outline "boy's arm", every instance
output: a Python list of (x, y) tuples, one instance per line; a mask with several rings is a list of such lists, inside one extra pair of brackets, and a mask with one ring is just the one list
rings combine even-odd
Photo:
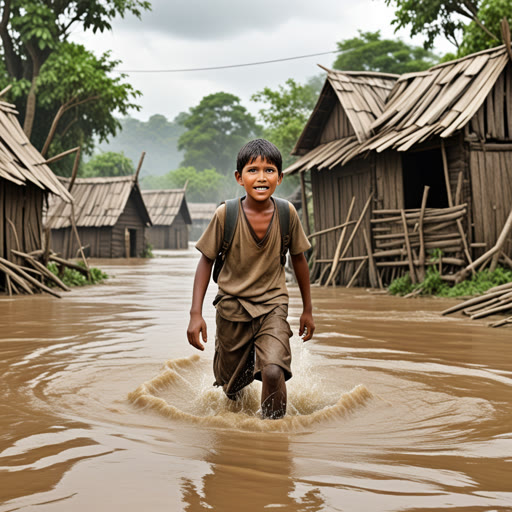
[(199, 262), (196, 270), (193, 288), (192, 306), (190, 312), (190, 320), (187, 332), (187, 337), (190, 344), (200, 350), (204, 350), (204, 346), (200, 341), (200, 334), (202, 334), (203, 341), (207, 343), (207, 327), (202, 315), (202, 308), (204, 299), (210, 278), (213, 261), (202, 255)]
[(309, 273), (309, 267), (303, 252), (296, 255), (291, 255), (292, 264), (302, 297), (303, 307), (303, 312), (300, 318), (299, 336), (305, 335), (302, 341), (307, 341), (312, 338), (315, 328), (312, 312), (312, 308)]

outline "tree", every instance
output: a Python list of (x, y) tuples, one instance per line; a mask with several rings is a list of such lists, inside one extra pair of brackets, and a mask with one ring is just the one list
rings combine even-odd
[(223, 92), (219, 92), (204, 97), (197, 106), (190, 109), (190, 113), (183, 121), (183, 125), (187, 130), (180, 136), (177, 148), (186, 152), (181, 165), (185, 167), (190, 166), (200, 169), (214, 168), (223, 174), (231, 174), (235, 167), (237, 153), (241, 146), (260, 132), (260, 128), (251, 114), (240, 104), (240, 100), (237, 96)]
[(264, 107), (259, 110), (259, 115), (264, 124), (263, 136), (275, 144), (281, 151), (283, 158), (283, 168), (289, 166), (296, 158), (290, 155), (316, 103), (319, 91), (323, 82), (314, 77), (303, 85), (298, 83), (293, 79), (288, 79), (284, 85), (280, 85), (276, 91), (267, 87), (251, 96), (251, 100), (260, 103), (264, 103)]
[(125, 156), (124, 153), (106, 152), (95, 155), (86, 163), (82, 166), (81, 171), (82, 177), (117, 176), (127, 176), (135, 174), (135, 168), (132, 160)]
[(427, 69), (437, 63), (437, 57), (431, 52), (420, 47), (409, 45), (401, 40), (381, 39), (380, 31), (374, 32), (364, 32), (359, 30), (359, 36), (341, 41), (337, 43), (338, 49), (342, 52), (336, 59), (333, 65), (335, 69), (350, 71), (375, 71), (399, 74)]
[[(509, 16), (512, 11), (512, 0), (432, 0), (420, 2), (413, 0), (385, 0), (386, 4), (395, 6), (395, 18), (392, 23), (399, 29), (407, 27), (410, 31), (411, 36), (421, 35), (425, 37), (424, 48), (433, 48), (435, 38), (439, 36), (444, 37), (458, 48), (460, 55), (494, 46), (500, 43), (500, 36), (499, 21), (505, 16)], [(464, 43), (461, 48), (461, 39)]]
[[(46, 70), (57, 67), (57, 61), (65, 68), (70, 64), (67, 60), (72, 48), (83, 55), (85, 50), (78, 45), (65, 45), (71, 32), (80, 26), (85, 30), (90, 29), (94, 32), (112, 29), (111, 22), (116, 17), (131, 13), (139, 17), (144, 9), (149, 9), (151, 3), (141, 0), (92, 0), (88, 1), (78, 0), (67, 2), (51, 0), (4, 0), (0, 23), (0, 36), (2, 40), (2, 59), (3, 63), (2, 76), (3, 86), (8, 82), (14, 84), (12, 96), (16, 101), (17, 106), (24, 119), (23, 127), (26, 134), (31, 137), (35, 118), (44, 119), (49, 110), (54, 116), (63, 104), (59, 103), (43, 107), (37, 99), (39, 95), (39, 79), (45, 65), (53, 56), (53, 61)], [(80, 90), (69, 96), (67, 101), (79, 102)], [(81, 110), (77, 113), (79, 122), (87, 116)], [(109, 122), (106, 130), (110, 133), (116, 124)], [(133, 97), (133, 89), (127, 91), (128, 97)], [(100, 95), (95, 101), (100, 103), (104, 98)], [(98, 60), (105, 65), (105, 56)], [(40, 108), (47, 109), (42, 113), (38, 112)], [(65, 76), (58, 76), (59, 81)], [(86, 81), (89, 77), (84, 74)]]

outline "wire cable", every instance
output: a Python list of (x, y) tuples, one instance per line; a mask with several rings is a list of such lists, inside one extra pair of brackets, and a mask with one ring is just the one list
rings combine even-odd
[(292, 57), (277, 59), (256, 62), (218, 66), (194, 68), (172, 69), (151, 69), (143, 70), (145, 69), (123, 70), (113, 70), (120, 73), (168, 73), (191, 72), (217, 70), (262, 65), (273, 63), (295, 60), (342, 52), (344, 50), (333, 50), (335, 51), (330, 51), (310, 54)]

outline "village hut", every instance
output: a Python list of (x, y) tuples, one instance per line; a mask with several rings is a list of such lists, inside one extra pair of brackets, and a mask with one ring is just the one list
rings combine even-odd
[[(512, 67), (510, 53), (504, 45), (435, 66), (426, 71), (406, 74), (387, 80), (388, 93), (374, 119), (367, 122), (359, 131), (351, 121), (356, 137), (347, 132), (347, 122), (356, 118), (350, 108), (357, 112), (369, 111), (358, 102), (344, 103), (338, 92), (340, 106), (323, 98), (334, 82), (351, 84), (357, 75), (330, 70), (318, 103), (295, 148), (295, 154), (303, 156), (284, 172), (305, 172), (310, 170), (315, 216), (315, 231), (321, 231), (343, 223), (353, 196), (356, 202), (351, 218), (356, 226), (361, 206), (370, 197), (368, 213), (361, 224), (369, 239), (368, 247), (360, 228), (346, 256), (367, 262), (369, 270), (374, 269), (373, 285), (378, 277), (385, 284), (401, 273), (409, 270), (413, 277), (421, 274), (415, 266), (425, 264), (425, 250), (438, 248), (448, 254), (448, 264), (462, 266), (494, 246), (505, 226), (512, 202)], [(317, 260), (325, 267), (332, 263), (341, 237), (340, 229), (327, 232), (318, 245)], [(502, 261), (509, 262), (512, 255), (512, 242), (509, 238), (502, 248)], [(338, 281), (346, 284), (354, 270), (346, 261)], [(358, 277), (358, 284), (368, 284), (369, 272)], [(422, 232), (422, 224), (428, 218), (428, 236)], [(340, 134), (334, 135), (333, 123)], [(360, 99), (353, 90), (352, 98)]]
[[(72, 197), (46, 164), (45, 159), (32, 145), (19, 124), (14, 106), (0, 101), (0, 258), (13, 263), (22, 262), (11, 250), (28, 253), (42, 248), (43, 204), (48, 194), (52, 194), (64, 202), (72, 202)], [(5, 267), (4, 272), (0, 270), (0, 288), (5, 288)]]
[(153, 223), (152, 227), (147, 229), (147, 239), (154, 249), (184, 249), (188, 248), (189, 233), (189, 227), (192, 223), (185, 195), (186, 190), (184, 189), (164, 190), (146, 190), (142, 192), (143, 198)]
[[(146, 245), (145, 230), (152, 223), (135, 176), (115, 177), (77, 178), (72, 186), (71, 193), (74, 199), (76, 226), (84, 251), (91, 257), (106, 258), (141, 257)], [(80, 248), (72, 231), (70, 205), (54, 199), (49, 205), (46, 215), (46, 225), (51, 228), (52, 249), (64, 257), (75, 257)], [(63, 183), (69, 183), (69, 179), (62, 179)]]
[(211, 220), (218, 205), (217, 203), (188, 203), (191, 218), (193, 223), (190, 232), (190, 241), (198, 241)]

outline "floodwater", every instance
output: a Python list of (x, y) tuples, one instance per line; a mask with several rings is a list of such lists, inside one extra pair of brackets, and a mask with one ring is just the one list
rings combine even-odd
[[(151, 260), (94, 262), (114, 276), (106, 285), (73, 290), (60, 300), (48, 296), (0, 298), (0, 511), (248, 511), (280, 510), (293, 511), (512, 511), (512, 329), (489, 329), (484, 321), (467, 321), (460, 315), (442, 317), (437, 313), (455, 302), (450, 300), (392, 298), (358, 289), (313, 289), (317, 329), (313, 340), (303, 345), (296, 335), (292, 338), (294, 376), (289, 383), (289, 409), (285, 420), (259, 420), (259, 384), (252, 384), (241, 404), (233, 405), (212, 384), (214, 333), (213, 285), (204, 303), (209, 336), (206, 352), (200, 354), (187, 344), (185, 333), (197, 254), (192, 250), (171, 252)], [(301, 298), (296, 288), (291, 289), (290, 322), (296, 334)]]

